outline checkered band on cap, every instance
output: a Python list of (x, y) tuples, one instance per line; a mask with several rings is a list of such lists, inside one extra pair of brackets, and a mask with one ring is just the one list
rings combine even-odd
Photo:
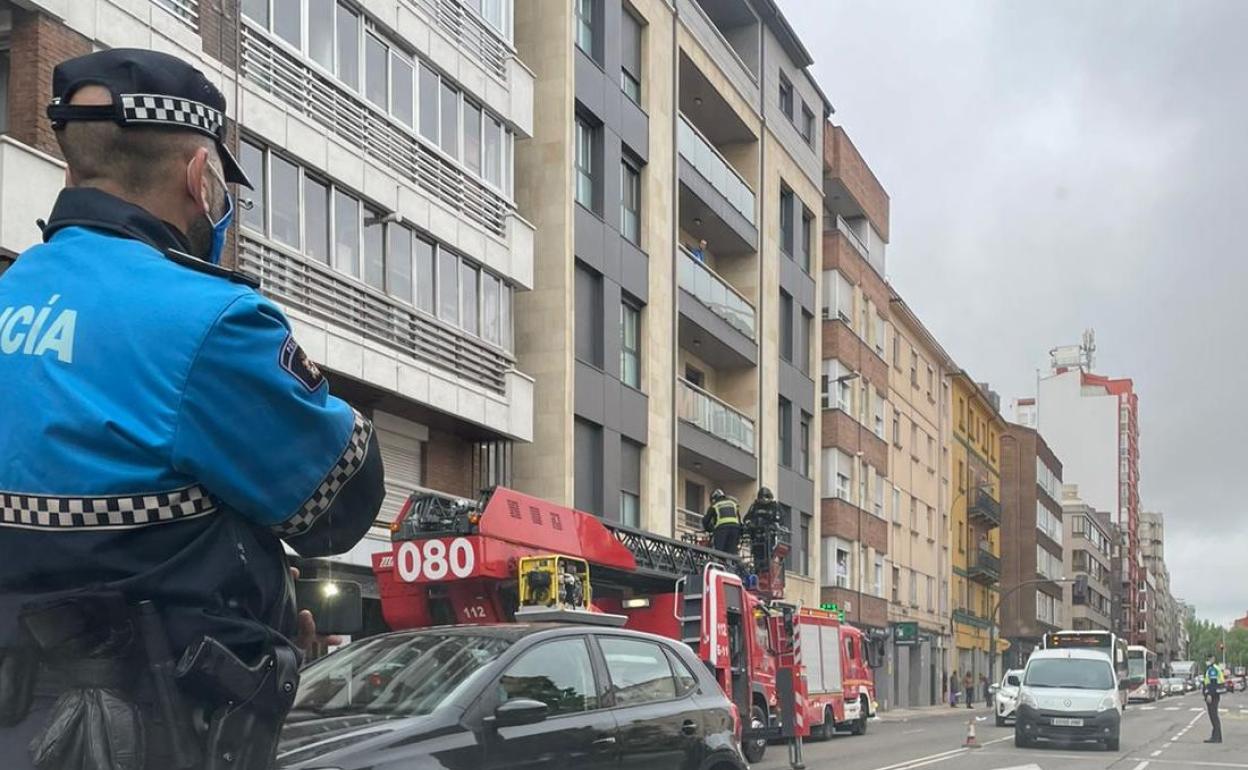
[(221, 111), (200, 102), (174, 97), (152, 94), (121, 94), (124, 118), (127, 123), (146, 123), (179, 125), (201, 131), (214, 137), (218, 136), (224, 121), (224, 117)]
[(0, 491), (0, 527), (56, 531), (71, 531), (131, 529), (193, 518), (215, 513), (219, 503), (201, 486), (193, 485), (170, 491), (96, 497), (33, 495)]
[(308, 530), (315, 522), (332, 504), (338, 493), (363, 465), (373, 428), (372, 423), (356, 411), (354, 415), (354, 425), (346, 445), (336, 462), (315, 490), (293, 516), (271, 528), (274, 533), (281, 537), (296, 536)]

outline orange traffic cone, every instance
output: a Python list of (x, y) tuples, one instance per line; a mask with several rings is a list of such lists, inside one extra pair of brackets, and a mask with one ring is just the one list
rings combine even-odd
[(966, 723), (968, 728), (964, 744), (964, 748), (981, 748), (982, 746), (977, 742), (975, 726), (975, 721), (973, 718)]

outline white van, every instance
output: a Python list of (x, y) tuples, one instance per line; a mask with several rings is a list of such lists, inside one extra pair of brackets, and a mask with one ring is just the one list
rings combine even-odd
[(1029, 747), (1038, 739), (1066, 742), (1098, 742), (1111, 751), (1118, 751), (1122, 710), (1118, 679), (1109, 657), (1102, 652), (1088, 649), (1051, 649), (1034, 652), (1027, 661), (1018, 696), (1015, 727), (1015, 746)]

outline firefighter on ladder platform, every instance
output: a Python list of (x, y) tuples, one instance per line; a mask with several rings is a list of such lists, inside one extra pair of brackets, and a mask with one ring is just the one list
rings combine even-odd
[(703, 520), (703, 528), (712, 535), (712, 547), (716, 550), (736, 556), (742, 531), (739, 507), (737, 500), (720, 489), (715, 489), (711, 496), (711, 504), (708, 508)]

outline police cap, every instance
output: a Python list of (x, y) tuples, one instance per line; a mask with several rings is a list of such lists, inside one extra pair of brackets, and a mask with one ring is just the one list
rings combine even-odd
[[(118, 48), (93, 53), (61, 62), (53, 71), (52, 101), (46, 110), (54, 129), (61, 130), (67, 121), (84, 120), (92, 121), (111, 120), (122, 126), (164, 127), (195, 131), (215, 140), (226, 181), (252, 188), (250, 181), (226, 146), (225, 99), (221, 91), (208, 80), (202, 72), (179, 58), (161, 52), (139, 49)], [(112, 95), (112, 105), (70, 105), (70, 100), (77, 89), (88, 85), (97, 85), (108, 89)]]

